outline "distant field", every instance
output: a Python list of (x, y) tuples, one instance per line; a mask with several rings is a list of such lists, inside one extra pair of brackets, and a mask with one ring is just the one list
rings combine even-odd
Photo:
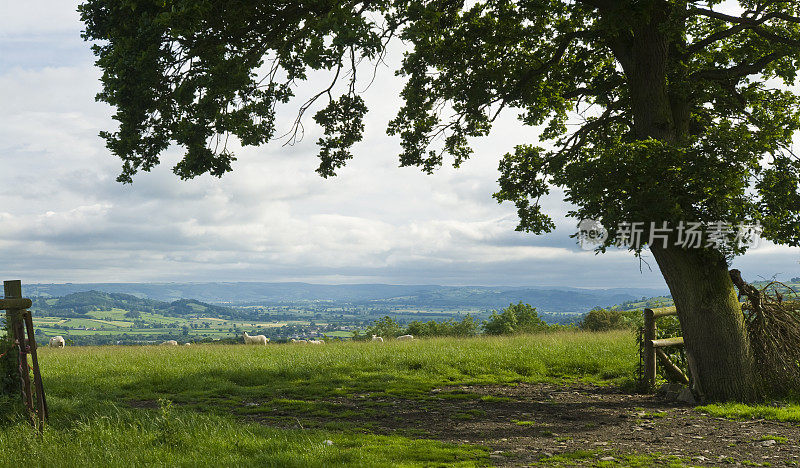
[[(342, 342), (323, 346), (272, 344), (265, 347), (222, 345), (119, 347), (114, 346), (41, 349), (40, 356), (51, 412), (51, 422), (42, 439), (33, 436), (23, 421), (6, 423), (0, 432), (0, 466), (104, 466), (159, 465), (190, 466), (212, 462), (216, 466), (247, 465), (274, 466), (482, 466), (489, 463), (490, 450), (480, 445), (441, 441), (427, 433), (424, 427), (388, 421), (392, 431), (373, 425), (404, 401), (435, 408), (442, 402), (464, 400), (457, 388), (464, 385), (515, 385), (520, 382), (569, 382), (620, 383), (629, 380), (636, 360), (636, 342), (629, 332), (599, 333), (561, 332), (547, 335), (459, 339), (435, 339), (410, 342)], [(471, 410), (452, 416), (459, 420), (472, 418), (479, 413)], [(509, 399), (497, 397), (498, 405)]]
[[(183, 317), (172, 317), (143, 312), (136, 319), (124, 317), (128, 311), (120, 309), (90, 311), (82, 318), (68, 318), (40, 316), (34, 313), (34, 326), (44, 339), (58, 335), (67, 338), (93, 336), (115, 336), (125, 334), (133, 338), (147, 339), (169, 334), (174, 335), (182, 341), (191, 341), (207, 338), (217, 339), (239, 337), (243, 330), (253, 334), (289, 325), (307, 326), (312, 322), (299, 320), (287, 320), (276, 322), (269, 322), (246, 320), (236, 320), (212, 317), (187, 318)], [(326, 335), (333, 337), (349, 338), (353, 335), (351, 331), (332, 331)], [(325, 322), (317, 321), (315, 325), (324, 326)], [(136, 326), (144, 322), (146, 326)]]
[[(614, 307), (621, 310), (633, 310), (647, 308), (655, 309), (674, 306), (672, 299), (668, 297), (653, 297), (640, 301), (631, 301)], [(800, 283), (788, 281), (782, 284), (775, 284), (779, 291), (783, 294), (785, 299), (793, 297), (800, 298)], [(766, 286), (769, 282), (764, 281), (752, 283), (759, 288)]]

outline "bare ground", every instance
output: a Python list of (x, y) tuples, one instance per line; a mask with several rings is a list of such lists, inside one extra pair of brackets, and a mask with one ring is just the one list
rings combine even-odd
[(581, 384), (562, 386), (550, 384), (520, 384), (515, 386), (463, 386), (435, 389), (427, 399), (412, 399), (363, 395), (325, 400), (326, 410), (322, 415), (295, 409), (270, 406), (268, 402), (246, 402), (247, 407), (263, 406), (265, 411), (244, 415), (246, 419), (281, 427), (340, 427), (382, 434), (394, 433), (455, 443), (484, 445), (492, 450), (490, 464), (499, 466), (552, 465), (585, 466), (597, 463), (609, 465), (619, 464), (709, 466), (796, 466), (800, 460), (800, 425), (762, 420), (735, 421), (707, 416), (689, 406), (668, 402), (657, 396), (627, 394), (616, 388)]

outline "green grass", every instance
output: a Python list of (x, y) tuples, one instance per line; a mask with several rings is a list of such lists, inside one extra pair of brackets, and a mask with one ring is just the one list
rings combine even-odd
[(534, 426), (538, 424), (534, 421), (524, 420), (512, 420), (516, 425), (523, 426)]
[(487, 450), (481, 447), (452, 445), (430, 440), (416, 440), (398, 436), (380, 436), (352, 433), (333, 433), (311, 430), (282, 430), (254, 424), (243, 425), (222, 417), (175, 410), (153, 417), (141, 411), (117, 409), (109, 414), (95, 413), (77, 420), (68, 429), (48, 427), (40, 439), (23, 423), (0, 432), (0, 465), (7, 466), (182, 466), (237, 466), (249, 465), (290, 467), (343, 466), (474, 466), (486, 458)]
[[(460, 385), (513, 384), (520, 382), (564, 382), (580, 380), (598, 383), (622, 383), (631, 377), (637, 348), (630, 332), (598, 333), (563, 332), (544, 335), (463, 339), (447, 338), (378, 344), (370, 342), (341, 342), (318, 346), (269, 345), (265, 347), (230, 345), (197, 345), (189, 347), (72, 347), (39, 350), (52, 419), (42, 439), (34, 438), (24, 422), (8, 422), (0, 427), (0, 466), (19, 465), (23, 459), (34, 466), (153, 465), (193, 466), (213, 459), (215, 465), (226, 466), (254, 463), (266, 466), (474, 466), (488, 463), (488, 448), (447, 444), (401, 431), (382, 436), (369, 434), (369, 417), (374, 408), (367, 404), (346, 411), (336, 400), (345, 397), (369, 403), (376, 399), (413, 398), (433, 406), (447, 398), (480, 399), (479, 395), (454, 391), (430, 392), (436, 388)], [(480, 411), (456, 412), (454, 419), (482, 418)], [(313, 427), (306, 423), (314, 416), (328, 419), (329, 423)], [(280, 428), (252, 422), (252, 418), (277, 423)], [(175, 403), (158, 408), (158, 401)], [(346, 421), (351, 415), (364, 418)]]
[(486, 395), (479, 398), (483, 401), (490, 402), (509, 402), (513, 401), (512, 398), (508, 397), (499, 396), (491, 395)]
[(629, 378), (636, 353), (634, 340), (625, 331), (597, 334), (567, 332), (550, 335), (464, 339), (443, 338), (404, 343), (332, 343), (318, 348), (273, 344), (263, 347), (208, 345), (181, 348), (147, 347), (77, 347), (60, 350), (42, 349), (41, 360), (48, 386), (55, 395), (86, 394), (113, 400), (132, 398), (144, 400), (167, 398), (179, 402), (194, 402), (217, 396), (266, 399), (281, 398), (307, 399), (364, 393), (405, 396), (424, 396), (436, 387), (459, 384), (501, 384), (526, 381), (558, 382), (577, 379), (599, 383), (612, 382), (621, 383)]
[(656, 419), (665, 417), (669, 413), (658, 411), (660, 412), (642, 412), (636, 415), (639, 417), (645, 419)]
[(788, 422), (800, 422), (800, 405), (793, 403), (789, 403), (782, 406), (756, 405), (749, 405), (738, 403), (725, 403), (721, 404), (713, 404), (696, 407), (697, 410), (715, 417), (721, 417), (738, 420), (757, 419), (763, 419)]
[(786, 444), (789, 440), (789, 439), (783, 436), (775, 435), (765, 435), (758, 438), (757, 441), (763, 441), (774, 440), (776, 443), (781, 444)]

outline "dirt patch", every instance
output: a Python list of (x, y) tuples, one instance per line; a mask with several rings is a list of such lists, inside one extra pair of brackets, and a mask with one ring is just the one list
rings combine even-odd
[(625, 462), (625, 454), (656, 454), (645, 464), (670, 461), (695, 466), (745, 465), (756, 466), (796, 466), (800, 460), (800, 425), (760, 420), (736, 421), (706, 416), (689, 407), (667, 402), (656, 396), (626, 394), (618, 389), (581, 384), (566, 387), (547, 384), (520, 384), (515, 386), (463, 386), (435, 389), (427, 399), (409, 399), (363, 395), (312, 402), (315, 408), (291, 408), (271, 405), (267, 402), (247, 402), (244, 409), (260, 408), (244, 418), (280, 427), (314, 427), (358, 429), (377, 434), (396, 433), (450, 442), (484, 445), (493, 451), (491, 463), (498, 466), (516, 466), (534, 464), (585, 466), (595, 461)]

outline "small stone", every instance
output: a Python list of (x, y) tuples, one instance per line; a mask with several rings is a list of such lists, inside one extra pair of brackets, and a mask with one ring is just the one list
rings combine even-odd
[(705, 462), (709, 460), (707, 457), (703, 456), (697, 456), (693, 457), (693, 460), (701, 462)]
[(606, 456), (599, 459), (600, 461), (604, 461), (609, 462), (617, 460), (614, 457), (610, 456)]
[(765, 447), (769, 447), (774, 445), (778, 442), (775, 441), (777, 440), (770, 439), (762, 441), (760, 445)]
[(592, 445), (601, 446), (607, 446), (608, 444), (608, 442), (596, 442)]
[(330, 446), (334, 445), (333, 441), (331, 440), (326, 440), (322, 443), (325, 445)]
[(553, 454), (549, 452), (542, 452), (541, 455), (546, 458), (550, 458), (553, 457)]

